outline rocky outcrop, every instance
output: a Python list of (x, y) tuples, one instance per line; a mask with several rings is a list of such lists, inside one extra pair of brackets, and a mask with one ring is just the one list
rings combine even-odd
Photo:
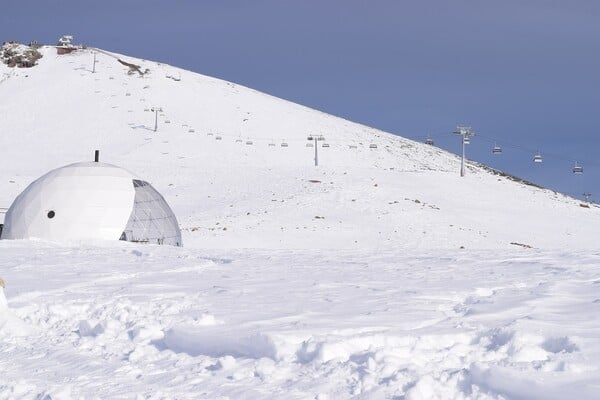
[(36, 48), (21, 44), (17, 42), (4, 42), (0, 50), (0, 58), (2, 62), (10, 67), (29, 68), (35, 66), (37, 62), (42, 56), (40, 52)]

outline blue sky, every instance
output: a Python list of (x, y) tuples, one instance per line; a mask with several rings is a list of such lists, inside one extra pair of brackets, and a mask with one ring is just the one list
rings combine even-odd
[[(596, 160), (600, 139), (597, 131), (600, 124), (600, 5), (598, 1), (505, 0), (501, 1), (459, 0), (288, 1), (284, 0), (228, 1), (114, 1), (41, 1), (21, 0), (2, 3), (0, 31), (3, 40), (54, 42), (63, 34), (74, 34), (75, 41), (142, 58), (156, 60), (234, 82), (415, 140), (425, 140), (429, 134), (439, 146), (457, 153), (460, 149), (459, 139), (451, 134), (457, 123), (470, 125), (479, 134), (468, 148), (468, 157), (578, 197), (587, 190), (600, 202), (600, 162)], [(570, 172), (576, 159), (585, 168), (584, 176), (575, 176)], [(544, 157), (543, 165), (534, 165), (531, 158), (538, 149)], [(490, 154), (495, 140), (504, 148), (502, 156)]]

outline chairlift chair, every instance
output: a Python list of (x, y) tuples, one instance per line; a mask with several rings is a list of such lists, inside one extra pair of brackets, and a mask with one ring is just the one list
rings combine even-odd
[(253, 141), (249, 140), (247, 140), (246, 143), (246, 145), (253, 145)]
[(288, 147), (288, 143), (286, 142), (282, 142), (281, 145), (281, 147)]
[(496, 144), (495, 144), (492, 150), (492, 153), (495, 154), (501, 154), (502, 152), (502, 148)]
[(543, 161), (543, 159), (540, 153), (539, 152), (534, 156), (533, 161), (535, 163), (542, 163)]
[(195, 130), (191, 128), (187, 131), (190, 133), (195, 133)]
[(573, 168), (573, 173), (576, 174), (582, 174), (583, 172), (583, 167), (577, 164), (579, 163), (575, 162), (575, 164)]
[(237, 143), (242, 143), (242, 139), (240, 138), (239, 138), (234, 141)]
[(314, 147), (313, 143), (312, 142), (308, 142), (307, 144), (306, 142), (306, 147)]
[(466, 137), (463, 137), (463, 143), (467, 145), (470, 144), (470, 140), (468, 136), (464, 136)]
[(369, 148), (372, 149), (377, 149), (377, 144), (376, 144), (373, 143), (369, 145)]
[(327, 143), (323, 143), (322, 146), (324, 148), (328, 148), (331, 146)]
[(217, 136), (216, 135), (215, 140), (222, 140), (222, 137), (221, 136)]
[(425, 142), (425, 144), (430, 145), (434, 145), (434, 141), (430, 138), (427, 138)]

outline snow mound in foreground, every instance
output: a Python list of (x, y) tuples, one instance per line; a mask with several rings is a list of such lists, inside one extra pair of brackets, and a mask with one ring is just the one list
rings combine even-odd
[[(54, 393), (69, 385), (72, 397), (122, 397), (126, 392), (148, 397), (285, 399), (294, 398), (397, 398), (416, 399), (597, 398), (599, 371), (596, 361), (600, 356), (600, 322), (595, 318), (600, 300), (597, 292), (600, 254), (516, 249), (512, 251), (414, 252), (397, 251), (316, 253), (311, 251), (212, 251), (126, 244), (115, 247), (61, 247), (40, 243), (33, 249), (27, 242), (0, 243), (0, 263), (8, 266), (2, 273), (13, 283), (8, 289), (12, 314), (36, 329), (26, 336), (15, 336), (0, 328), (0, 369), (6, 372), (0, 385), (0, 398), (20, 393), (22, 398), (34, 398), (41, 393)], [(36, 375), (29, 374), (35, 362)]]

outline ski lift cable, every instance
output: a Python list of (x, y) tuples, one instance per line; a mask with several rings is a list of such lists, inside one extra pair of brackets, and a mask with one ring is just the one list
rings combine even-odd
[[(510, 142), (484, 135), (479, 134), (478, 137), (484, 139), (484, 141), (492, 142), (494, 141), (506, 147), (518, 149), (530, 153), (534, 153), (536, 154), (540, 152), (540, 149), (534, 149), (529, 147), (523, 146)], [(545, 152), (545, 151), (541, 153), (545, 159), (550, 159), (566, 161), (571, 162), (576, 162), (584, 163), (587, 165), (599, 165), (594, 162), (590, 162), (579, 158), (575, 158), (570, 155), (565, 155), (559, 154), (552, 152)]]
[[(589, 160), (585, 160), (581, 158), (575, 158), (569, 155), (558, 154), (554, 152), (540, 152), (540, 148), (534, 149), (530, 147), (524, 146), (495, 137), (484, 135), (477, 133), (477, 142), (481, 141), (490, 143), (498, 147), (503, 147), (517, 149), (524, 152), (538, 156), (543, 155), (544, 160), (559, 160), (572, 163), (575, 162), (579, 163), (580, 168), (585, 164), (587, 166), (598, 166), (598, 162), (590, 162)], [(443, 133), (429, 134), (426, 136), (431, 139), (438, 137), (447, 136), (451, 135), (447, 132)], [(420, 135), (419, 139), (412, 139), (418, 141), (422, 141), (423, 135)]]
[[(495, 137), (482, 134), (478, 132), (476, 136), (477, 142), (481, 141), (495, 144), (504, 148), (511, 148), (520, 150), (532, 154), (541, 154), (545, 160), (559, 160), (571, 162), (576, 162), (581, 166), (598, 166), (600, 164), (579, 158), (545, 151), (540, 152), (541, 149), (524, 146)], [(419, 138), (414, 138), (398, 136), (398, 139), (404, 138), (421, 142), (423, 137), (434, 139), (444, 137), (450, 137), (454, 135), (449, 132), (439, 132), (423, 135), (419, 135)], [(273, 137), (252, 136), (254, 137), (247, 136), (247, 139), (257, 142), (273, 142)], [(326, 139), (328, 144), (339, 144), (346, 145), (347, 140)], [(286, 138), (285, 143), (304, 143), (306, 139), (294, 139)], [(237, 138), (245, 136), (243, 135), (238, 135), (218, 134), (224, 138)]]

